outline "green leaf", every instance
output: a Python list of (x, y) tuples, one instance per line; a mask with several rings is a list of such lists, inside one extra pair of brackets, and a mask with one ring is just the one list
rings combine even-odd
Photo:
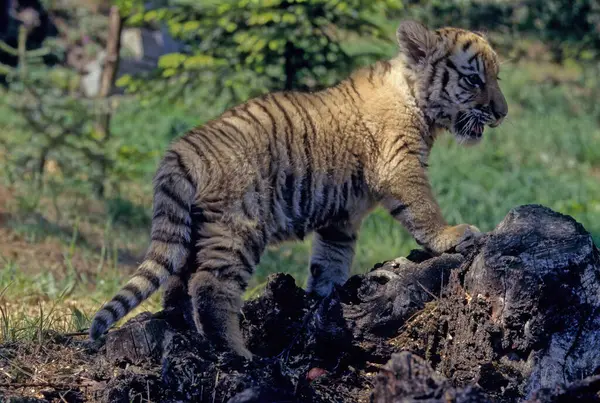
[(173, 68), (167, 68), (162, 72), (162, 76), (166, 78), (174, 76), (177, 72), (177, 70)]
[(131, 83), (132, 79), (131, 75), (127, 74), (125, 74), (116, 81), (115, 83), (117, 87), (125, 87), (129, 85)]
[(183, 32), (192, 32), (197, 31), (200, 27), (200, 22), (198, 21), (188, 21), (183, 24), (182, 29)]
[(184, 68), (188, 69), (192, 69), (196, 68), (213, 66), (217, 63), (213, 57), (205, 55), (196, 55), (187, 58), (183, 64)]
[(156, 10), (152, 10), (145, 13), (144, 17), (144, 21), (149, 22), (150, 22), (157, 19), (158, 17), (158, 11)]
[(184, 62), (187, 57), (186, 55), (179, 53), (170, 53), (160, 57), (158, 63), (159, 68), (167, 69), (168, 68), (175, 68), (180, 66)]

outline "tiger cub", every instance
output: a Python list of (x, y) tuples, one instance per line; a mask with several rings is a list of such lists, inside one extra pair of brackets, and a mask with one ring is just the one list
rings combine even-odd
[(507, 104), (498, 83), (499, 58), (481, 35), (454, 27), (432, 31), (414, 21), (401, 22), (397, 34), (399, 56), (359, 70), (336, 86), (314, 93), (288, 92), (268, 94), (228, 110), (218, 118), (192, 130), (174, 142), (162, 160), (155, 176), (151, 241), (145, 259), (131, 280), (95, 315), (89, 334), (94, 340), (165, 283), (164, 307), (177, 309), (193, 321), (197, 330), (218, 344), (250, 359), (239, 328), (241, 296), (266, 246), (284, 240), (301, 239), (314, 230), (308, 291), (324, 297), (348, 278), (361, 219), (379, 203), (407, 228), (419, 244), (437, 254), (449, 250), (479, 231), (468, 224), (449, 226), (442, 216), (426, 175), (427, 159), (434, 141), (443, 128), (453, 133), (460, 143), (474, 144), (481, 139), (485, 126), (497, 127), (507, 114)]

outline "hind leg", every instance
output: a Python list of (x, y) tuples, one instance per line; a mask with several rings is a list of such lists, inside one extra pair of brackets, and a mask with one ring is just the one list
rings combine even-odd
[(162, 301), (163, 309), (166, 311), (171, 311), (181, 322), (189, 327), (194, 327), (194, 323), (192, 311), (192, 303), (188, 292), (189, 270), (188, 272), (170, 276), (164, 285), (164, 289)]
[(330, 294), (333, 289), (334, 285), (343, 285), (348, 278), (354, 255), (354, 251), (357, 237), (355, 228), (349, 223), (344, 223), (334, 224), (320, 229), (315, 232), (313, 241), (310, 265), (310, 273), (307, 286), (307, 291), (314, 293), (320, 296), (326, 296)]
[(253, 356), (245, 347), (239, 323), (239, 316), (242, 305), (242, 295), (264, 248), (259, 237), (252, 229), (236, 228), (228, 228), (222, 224), (207, 224), (203, 226), (198, 247), (197, 259), (199, 266), (197, 272), (190, 277), (189, 290), (193, 307), (194, 321), (198, 330), (219, 346), (231, 349), (236, 353), (249, 359)]

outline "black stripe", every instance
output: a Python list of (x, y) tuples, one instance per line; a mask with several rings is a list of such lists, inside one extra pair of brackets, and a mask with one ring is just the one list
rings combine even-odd
[(469, 49), (473, 42), (471, 40), (467, 40), (463, 45), (462, 48), (463, 52), (465, 52)]
[(136, 286), (132, 284), (128, 284), (123, 287), (123, 291), (128, 291), (132, 293), (138, 302), (140, 302), (144, 300), (144, 296), (141, 290)]
[(233, 130), (239, 135), (242, 137), (244, 137), (244, 133), (238, 128), (234, 125), (224, 120), (221, 120), (220, 122)]
[(202, 202), (210, 204), (214, 203), (218, 203), (222, 201), (223, 201), (223, 199), (222, 195), (218, 194), (217, 195), (213, 194), (209, 194), (211, 195), (207, 195), (203, 196), (202, 201)]
[(129, 312), (131, 309), (131, 307), (128, 299), (125, 297), (121, 295), (117, 295), (113, 298), (113, 302), (116, 302), (121, 304), (126, 312)]
[(458, 87), (459, 85), (459, 89), (460, 88), (467, 92), (471, 92), (473, 90), (470, 88), (468, 88), (464, 86), (459, 82)]
[(193, 205), (190, 212), (190, 216), (192, 217), (192, 220), (196, 225), (197, 226), (202, 223), (206, 222), (206, 219), (204, 215), (204, 210), (201, 208), (197, 206)]
[[(160, 286), (160, 280), (158, 276), (151, 271), (147, 269), (141, 269), (143, 270), (139, 270), (136, 274), (137, 277), (142, 277), (149, 281), (153, 286), (157, 290)], [(167, 265), (161, 265), (166, 268), (167, 268)], [(169, 271), (170, 274), (173, 274), (172, 271)]]
[(350, 191), (349, 193), (350, 186), (348, 181), (345, 181), (342, 186), (342, 190), (341, 192), (343, 200), (343, 205), (345, 208), (348, 204), (350, 196)]
[[(307, 119), (312, 131), (315, 136), (317, 131), (315, 123), (312, 118), (310, 114), (306, 108), (298, 102), (298, 106), (302, 111), (305, 115)], [(316, 108), (316, 105), (312, 102), (312, 98), (311, 96), (306, 94), (301, 94), (304, 95), (308, 103), (309, 102), (318, 112), (318, 108)], [(321, 100), (326, 107), (332, 115), (333, 117), (334, 115), (333, 114), (327, 105)], [(317, 97), (320, 100), (318, 92), (317, 94), (316, 93)]]
[(261, 103), (257, 100), (255, 102), (258, 107), (268, 116), (271, 121), (272, 125), (272, 134), (274, 134), (274, 135), (278, 132), (277, 127), (277, 123), (275, 118), (271, 112)]
[[(233, 281), (237, 283), (242, 290), (247, 286), (247, 282), (244, 278), (240, 273), (239, 266), (233, 266), (228, 263), (223, 265), (208, 267), (202, 270), (213, 273), (217, 272), (218, 276), (223, 279), (227, 281)], [(248, 272), (252, 274), (251, 267), (244, 267), (244, 271)]]
[(302, 216), (305, 221), (311, 208), (312, 203), (314, 203), (313, 190), (312, 188), (313, 184), (312, 169), (308, 168), (306, 172), (302, 179), (301, 186), (300, 204)]
[[(221, 128), (215, 127), (210, 127), (209, 130), (214, 134), (215, 132), (219, 134), (221, 137), (217, 136), (214, 136), (222, 142), (222, 144), (231, 147), (237, 144), (235, 138), (229, 133), (225, 130)], [(222, 120), (221, 123), (225, 123)], [(229, 143), (225, 142), (229, 140)], [(222, 138), (225, 137), (225, 139)]]
[[(249, 106), (250, 105), (246, 104), (242, 106), (242, 110), (247, 113), (254, 122), (260, 127), (264, 130), (264, 132), (268, 134), (268, 130), (262, 123), (249, 109)], [(259, 107), (264, 108), (262, 105), (257, 102), (256, 103)]]
[(332, 193), (330, 197), (331, 201), (331, 205), (330, 203), (328, 208), (325, 216), (325, 219), (329, 219), (334, 218), (337, 208), (338, 210), (338, 205), (337, 200), (338, 198), (339, 188), (337, 185), (333, 185), (335, 186), (332, 186)]
[(171, 275), (173, 271), (171, 265), (171, 264), (168, 259), (161, 255), (150, 249), (148, 253), (147, 252), (146, 260), (149, 260), (160, 266), (166, 270), (167, 270)]
[(99, 323), (101, 328), (106, 329), (108, 325), (108, 323), (104, 318), (97, 316), (95, 317), (94, 318), (94, 322), (95, 322)]
[[(260, 230), (263, 248), (268, 244), (269, 240), (269, 233), (266, 227), (266, 225), (262, 225)], [(260, 259), (257, 259), (257, 263), (259, 260)], [(262, 213), (261, 216), (264, 216)], [(263, 251), (259, 252), (262, 253), (262, 252)]]
[[(252, 119), (249, 119), (241, 115), (237, 109), (234, 109), (229, 112), (231, 113), (233, 117), (238, 118), (242, 120), (246, 123), (250, 125), (251, 125), (254, 123)], [(247, 108), (249, 106), (245, 105), (243, 105)], [(259, 124), (260, 126), (260, 121)]]
[(408, 206), (404, 204), (400, 204), (400, 205), (390, 211), (390, 214), (394, 217), (398, 216), (399, 215), (408, 208)]
[(468, 63), (470, 64), (481, 54), (478, 52), (476, 52), (473, 56), (468, 59)]
[(354, 106), (356, 103), (356, 99), (352, 94), (348, 88), (348, 86), (344, 85), (343, 87), (343, 91), (347, 94), (348, 97), (352, 102)]
[(195, 152), (198, 156), (202, 156), (203, 154), (202, 150), (201, 149), (195, 142), (190, 139), (191, 135), (186, 135), (182, 137), (181, 136), (180, 140), (186, 143), (191, 147), (193, 148)]
[(341, 85), (336, 88), (343, 94), (344, 99), (349, 100), (351, 105), (353, 105), (355, 104), (355, 100), (354, 98), (346, 87), (346, 86)]
[(169, 244), (185, 245), (188, 242), (186, 238), (180, 234), (165, 231), (163, 230), (157, 229), (152, 231), (151, 236), (151, 240)]
[[(307, 166), (305, 174), (302, 179), (301, 185), (302, 187), (300, 197), (301, 216), (306, 219), (311, 208), (311, 203), (313, 203), (312, 193), (312, 184), (313, 180), (312, 176), (313, 168), (313, 163), (312, 146), (308, 134), (308, 129), (307, 122), (311, 129), (313, 137), (314, 139), (316, 136), (316, 128), (315, 124), (306, 108), (298, 102), (296, 103), (292, 102), (292, 105), (296, 110), (299, 115), (305, 117), (302, 120), (304, 127), (303, 139), (304, 147), (304, 151), (307, 161)], [(304, 236), (304, 221), (302, 224), (302, 233), (300, 234), (296, 231), (296, 235), (300, 237), (300, 235)], [(300, 228), (300, 223), (298, 223), (294, 226)], [(307, 100), (310, 98), (308, 95)]]
[[(432, 73), (430, 77), (429, 76), (429, 80), (427, 88), (431, 88), (435, 79), (437, 75), (437, 65), (443, 60), (448, 58), (450, 54), (449, 52), (432, 62)], [(428, 94), (427, 100), (429, 100), (429, 96)]]
[(284, 201), (286, 205), (287, 214), (289, 218), (294, 218), (295, 214), (294, 213), (294, 201), (293, 199), (295, 187), (295, 175), (292, 173), (288, 173), (286, 176), (283, 194)]
[(323, 104), (331, 116), (330, 123), (335, 122), (338, 132), (341, 132), (341, 126), (339, 121), (327, 103), (321, 98), (321, 94), (319, 93), (315, 93), (314, 96), (315, 94), (318, 100)]
[(215, 141), (220, 140), (222, 145), (224, 144), (220, 138), (215, 135), (214, 131), (207, 129), (207, 133), (212, 135), (210, 136), (205, 136), (199, 139), (198, 139), (204, 147), (205, 151), (205, 155), (213, 157), (211, 163), (218, 165), (219, 169), (223, 172), (223, 167), (221, 163), (220, 164), (221, 158), (221, 152), (219, 149), (218, 145), (215, 144)]
[[(294, 132), (294, 126), (290, 116), (286, 110), (283, 106), (277, 99), (273, 94), (271, 98), (277, 108), (281, 111), (284, 116), (287, 126), (284, 131), (285, 133), (285, 145), (286, 151), (289, 161), (288, 161), (291, 166), (294, 166), (292, 144), (292, 139)], [(290, 96), (287, 92), (282, 95), (286, 99), (291, 103)]]
[(254, 216), (250, 211), (245, 199), (243, 199), (241, 203), (242, 213), (246, 218), (250, 219), (254, 218)]
[(273, 158), (271, 158), (269, 164), (269, 168), (271, 183), (270, 182), (271, 187), (270, 191), (271, 193), (270, 197), (271, 201), (270, 206), (270, 211), (271, 217), (276, 227), (278, 228), (280, 223), (277, 220), (276, 213), (276, 209), (278, 205), (279, 197), (278, 171), (275, 168), (275, 163)]
[[(403, 149), (408, 147), (408, 145), (406, 142), (402, 142), (399, 147), (396, 148), (392, 154), (392, 155), (396, 155)], [(397, 146), (395, 145), (405, 137), (404, 135), (399, 135), (391, 146), (392, 147)]]
[[(244, 267), (252, 269), (253, 265), (244, 254), (241, 250), (237, 249), (233, 249), (222, 245), (218, 245), (209, 248), (211, 249), (207, 251), (208, 255), (211, 252), (222, 252), (226, 254), (217, 257), (224, 260), (231, 259), (230, 255), (234, 253), (238, 260)], [(216, 257), (211, 255), (212, 258)]]
[(449, 71), (446, 69), (445, 69), (443, 74), (442, 81), (442, 87), (446, 87), (449, 81)]
[(456, 66), (452, 61), (448, 59), (447, 62), (447, 67), (448, 67), (456, 71), (459, 75), (463, 76), (465, 75), (461, 73)]
[[(278, 131), (278, 129), (276, 120), (272, 113), (262, 104), (260, 100), (256, 99), (254, 102), (267, 116), (271, 120), (272, 126), (271, 134), (265, 127), (265, 133), (271, 138), (268, 142), (268, 152), (270, 157), (269, 166), (269, 170), (267, 173), (269, 176), (273, 174), (273, 163), (276, 157), (277, 159), (279, 153), (275, 154), (273, 144), (276, 140), (275, 141)], [(251, 112), (247, 111), (248, 114), (258, 121), (258, 120)], [(277, 183), (274, 179), (272, 183)]]
[(364, 181), (365, 177), (364, 176), (364, 170), (362, 166), (358, 166), (358, 168), (351, 174), (352, 190), (353, 194), (356, 196), (362, 195), (363, 191)]
[(158, 208), (154, 213), (152, 220), (159, 219), (157, 218), (165, 217), (171, 224), (178, 225), (187, 225), (186, 220), (187, 217), (181, 217), (177, 216), (172, 212), (163, 210), (163, 209)]
[(351, 88), (356, 94), (361, 101), (363, 100), (360, 94), (357, 89), (355, 84), (355, 80), (351, 77), (350, 76), (349, 80)]
[[(288, 113), (282, 105), (277, 99), (276, 95), (271, 95), (270, 99), (271, 99), (284, 116), (286, 122), (290, 128), (293, 128), (293, 123)], [(288, 93), (283, 93), (283, 97), (287, 99), (290, 103), (294, 103), (291, 100), (292, 96)]]
[[(239, 144), (239, 141), (244, 141), (242, 142), (248, 147), (250, 140), (253, 146), (256, 146), (256, 142), (254, 140), (252, 135), (247, 135), (234, 125), (221, 118), (220, 123), (232, 129), (240, 137), (236, 138), (236, 137), (227, 136), (230, 140), (232, 144), (237, 145)], [(227, 133), (224, 130), (223, 133)]]
[(263, 246), (259, 244), (260, 241), (256, 239), (252, 235), (248, 235), (244, 237), (244, 245), (248, 247), (251, 253), (253, 261), (254, 261), (254, 265), (258, 264), (262, 253)]
[(189, 211), (190, 207), (190, 205), (184, 200), (172, 191), (165, 183), (161, 183), (157, 188), (157, 191), (159, 191), (163, 193), (168, 198), (176, 204), (183, 210), (187, 212)]
[(254, 264), (250, 262), (250, 261), (242, 251), (238, 249), (238, 250), (235, 251), (236, 255), (241, 262), (244, 266), (246, 268), (250, 270), (253, 270)]
[(120, 316), (118, 312), (111, 306), (110, 305), (106, 305), (103, 309), (105, 311), (111, 314), (112, 318), (112, 322), (113, 322), (117, 321)]
[(369, 71), (368, 80), (373, 86), (374, 84), (374, 80), (373, 82), (374, 74), (374, 65), (370, 65), (369, 67)]
[(160, 183), (173, 178), (178, 177), (189, 183), (191, 187), (195, 188), (190, 176), (186, 173), (177, 171), (178, 172), (165, 172), (165, 173), (155, 177), (154, 180), (155, 183)]
[(171, 160), (168, 155), (173, 155), (175, 158), (175, 162), (176, 162), (180, 172), (174, 173), (180, 175), (190, 183), (192, 187), (194, 187), (194, 183), (187, 167), (183, 161), (182, 156), (177, 151), (173, 150), (168, 150), (166, 156), (164, 157), (165, 161)]
[(384, 74), (386, 74), (390, 72), (392, 67), (391, 63), (389, 61), (385, 60), (381, 62), (383, 64), (384, 68)]

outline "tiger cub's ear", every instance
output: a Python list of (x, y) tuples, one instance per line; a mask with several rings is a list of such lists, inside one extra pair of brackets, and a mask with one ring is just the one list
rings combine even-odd
[(431, 31), (421, 24), (415, 21), (408, 20), (400, 23), (397, 33), (397, 38), (401, 53), (406, 57), (406, 61), (411, 65), (418, 66), (422, 61), (434, 52), (437, 41), (436, 34)]

